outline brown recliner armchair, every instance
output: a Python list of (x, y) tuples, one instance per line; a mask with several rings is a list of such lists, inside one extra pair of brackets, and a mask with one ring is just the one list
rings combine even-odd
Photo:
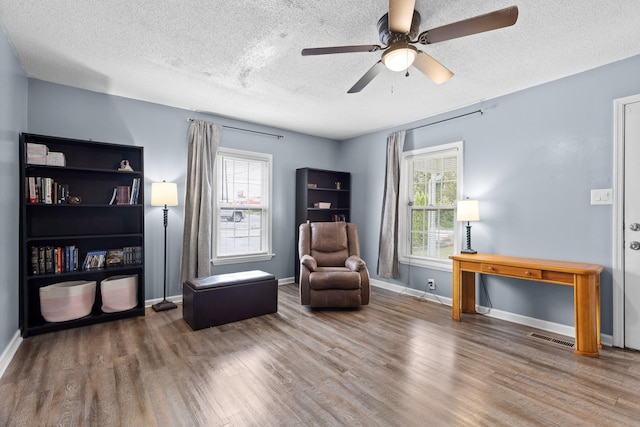
[(299, 237), (298, 248), (300, 260), (300, 268), (299, 287), (301, 304), (316, 307), (357, 307), (369, 303), (370, 290), (369, 275), (365, 263), (360, 257), (357, 229), (355, 224), (340, 222), (316, 222), (299, 225)]

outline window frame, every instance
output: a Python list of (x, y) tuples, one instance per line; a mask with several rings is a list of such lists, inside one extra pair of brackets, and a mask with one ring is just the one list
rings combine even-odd
[[(462, 196), (463, 174), (463, 141), (449, 143), (403, 152), (401, 160), (400, 175), (400, 184), (398, 214), (398, 224), (399, 232), (398, 251), (399, 263), (446, 271), (452, 271), (452, 260), (412, 255), (411, 250), (411, 221), (409, 217), (411, 209), (409, 196), (411, 192), (410, 187), (413, 183), (411, 174), (412, 170), (410, 164), (419, 158), (440, 157), (448, 151), (455, 152), (457, 156), (457, 177), (456, 200), (460, 200)], [(456, 209), (454, 204), (454, 253), (459, 253), (461, 244), (460, 239), (462, 229), (460, 223), (455, 221)]]
[[(211, 247), (212, 259), (210, 260), (213, 265), (220, 265), (266, 261), (270, 260), (274, 257), (272, 235), (273, 224), (272, 219), (273, 194), (272, 190), (273, 174), (273, 156), (270, 154), (258, 152), (219, 147), (215, 158), (213, 171), (214, 183), (212, 190), (212, 208)], [(258, 253), (225, 255), (219, 255), (219, 245), (220, 237), (218, 233), (222, 207), (220, 203), (221, 197), (218, 193), (218, 187), (217, 183), (219, 166), (223, 157), (234, 158), (245, 161), (256, 161), (265, 163), (265, 175), (263, 185), (263, 190), (261, 207), (262, 211), (262, 243), (264, 250)]]

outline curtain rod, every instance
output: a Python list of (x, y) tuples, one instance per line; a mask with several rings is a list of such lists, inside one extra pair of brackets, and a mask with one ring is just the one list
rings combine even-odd
[[(225, 125), (221, 125), (222, 128), (251, 133), (260, 134), (262, 135), (274, 137), (278, 139), (283, 139), (284, 137), (283, 135), (275, 134), (264, 132), (253, 130), (241, 128), (230, 126)], [(197, 119), (190, 118), (186, 119), (190, 122), (191, 122)]]
[(437, 124), (451, 120), (456, 119), (475, 114), (480, 113), (481, 115), (485, 112), (481, 109), (462, 114), (430, 123), (419, 126), (412, 128), (406, 130), (410, 131)]

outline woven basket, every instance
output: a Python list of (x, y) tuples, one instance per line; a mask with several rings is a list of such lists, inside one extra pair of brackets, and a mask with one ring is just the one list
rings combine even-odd
[(137, 275), (120, 275), (109, 277), (101, 281), (100, 286), (102, 301), (102, 311), (106, 313), (110, 313), (128, 310), (137, 306)]
[(41, 313), (45, 320), (49, 322), (61, 322), (80, 318), (90, 314), (95, 300), (96, 282), (92, 281), (81, 280), (75, 281), (61, 282), (46, 286), (39, 289)]

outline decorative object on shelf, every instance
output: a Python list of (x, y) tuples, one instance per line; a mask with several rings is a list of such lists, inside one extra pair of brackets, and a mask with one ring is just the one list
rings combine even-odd
[(168, 206), (177, 206), (178, 204), (177, 183), (160, 182), (152, 183), (151, 192), (151, 206), (163, 206), (164, 222), (163, 220), (164, 230), (164, 287), (163, 300), (160, 302), (152, 305), (153, 311), (163, 311), (177, 308), (176, 304), (166, 299), (167, 283), (167, 236), (168, 214)]
[(331, 207), (331, 202), (316, 202), (318, 203), (314, 203), (314, 208), (325, 209), (330, 209)]
[(467, 199), (457, 201), (457, 221), (467, 221), (466, 230), (466, 248), (460, 251), (461, 253), (472, 254), (478, 253), (476, 250), (471, 249), (471, 231), (470, 221), (479, 221), (479, 215), (478, 200), (471, 200)]
[(134, 171), (132, 167), (130, 165), (128, 160), (124, 159), (120, 162), (120, 168), (119, 166), (118, 171)]
[(82, 200), (80, 196), (68, 196), (67, 199), (67, 203), (72, 204), (81, 204)]
[(317, 189), (317, 184), (313, 183), (308, 183), (307, 186), (308, 189)]
[(336, 189), (339, 190), (341, 189), (341, 182), (337, 181), (339, 182), (335, 182)]

